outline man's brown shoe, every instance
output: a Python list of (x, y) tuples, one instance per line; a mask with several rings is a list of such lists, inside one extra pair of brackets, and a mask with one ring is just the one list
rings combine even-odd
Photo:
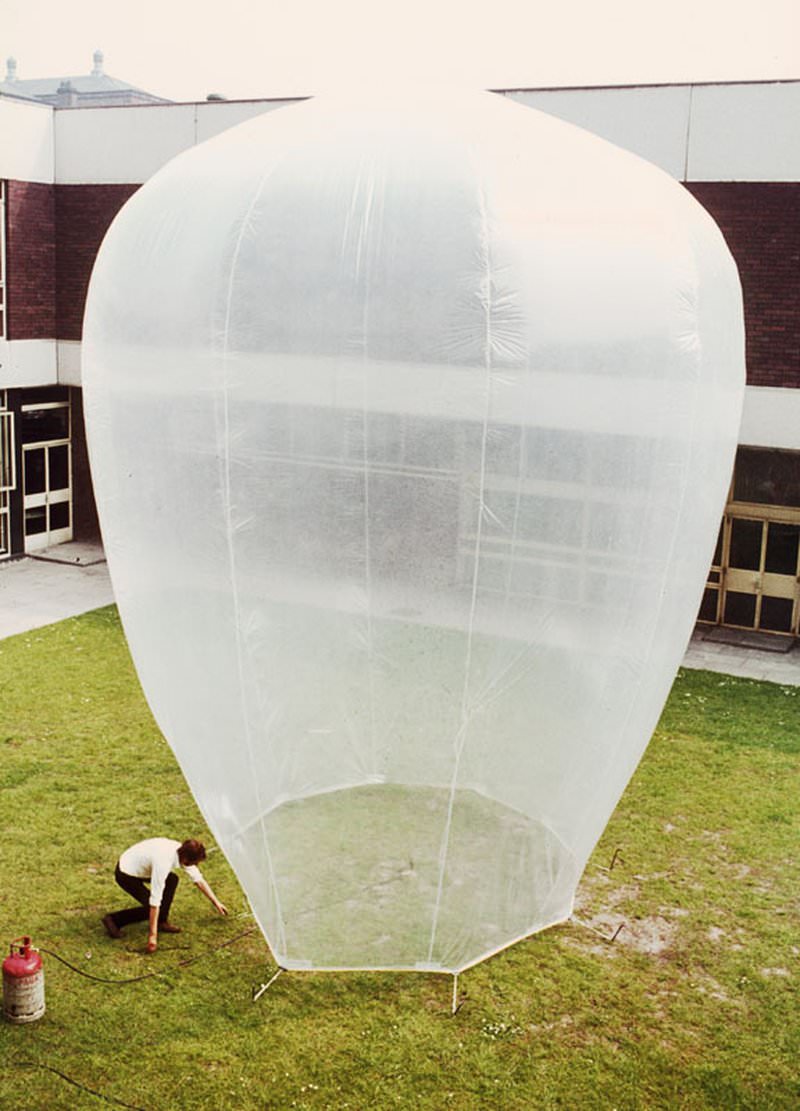
[(117, 939), (122, 938), (122, 933), (114, 920), (112, 915), (109, 914), (102, 918), (102, 923), (110, 937)]
[(159, 924), (159, 931), (166, 933), (170, 933), (175, 934), (181, 932), (181, 927), (168, 922), (164, 922)]

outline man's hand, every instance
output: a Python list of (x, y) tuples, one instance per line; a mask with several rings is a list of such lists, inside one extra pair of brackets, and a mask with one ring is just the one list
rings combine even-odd
[(203, 894), (212, 904), (217, 912), (224, 916), (228, 914), (227, 908), (217, 897), (205, 879), (201, 878), (195, 884)]
[(152, 953), (156, 951), (158, 943), (157, 940), (157, 935), (151, 933), (148, 938), (147, 947), (147, 952)]

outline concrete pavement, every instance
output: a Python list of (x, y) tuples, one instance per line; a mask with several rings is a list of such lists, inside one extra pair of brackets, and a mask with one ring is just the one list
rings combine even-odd
[(0, 639), (31, 630), (113, 603), (114, 598), (103, 551), (101, 545), (70, 542), (45, 550), (35, 556), (0, 562)]
[[(27, 631), (113, 603), (114, 596), (101, 544), (71, 542), (48, 549), (31, 557), (10, 561), (0, 561), (0, 639)], [(720, 643), (708, 637), (719, 637), (720, 632), (710, 629), (698, 629), (693, 636), (683, 662), (683, 666), (800, 687), (800, 644), (785, 652), (766, 649), (763, 645), (776, 643), (744, 635), (738, 638), (742, 643)], [(729, 640), (736, 640), (736, 634), (730, 634)]]
[[(683, 667), (708, 670), (735, 676), (769, 681), (783, 685), (800, 686), (800, 644), (796, 644), (787, 651), (769, 650), (764, 647), (755, 647), (746, 634), (740, 637), (741, 643), (719, 643), (709, 639), (715, 632), (711, 629), (698, 628), (693, 635), (683, 661)], [(782, 641), (772, 638), (776, 645), (783, 646)]]

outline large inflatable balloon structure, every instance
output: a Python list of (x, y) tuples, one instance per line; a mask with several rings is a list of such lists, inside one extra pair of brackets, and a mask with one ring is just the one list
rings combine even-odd
[(349, 100), (322, 97), (257, 117), (175, 158), (133, 196), (110, 229), (92, 276), (85, 327), (84, 380), (92, 469), (111, 575), (133, 658), (153, 712), (280, 965), (286, 968), (459, 970), (570, 915), (581, 872), (650, 737), (690, 635), (711, 558), (735, 450), (744, 374), (741, 296), (735, 267), (716, 226), (682, 186), (653, 166), (563, 122), (490, 93), (410, 94)]

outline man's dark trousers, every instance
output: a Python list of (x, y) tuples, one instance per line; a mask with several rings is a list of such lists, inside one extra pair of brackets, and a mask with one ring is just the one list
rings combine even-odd
[[(149, 904), (150, 889), (147, 881), (130, 875), (122, 871), (117, 863), (115, 871), (115, 881), (125, 892), (137, 900), (142, 905), (115, 912), (109, 915), (119, 929), (131, 923), (148, 920), (150, 908)], [(179, 880), (177, 873), (170, 872), (166, 879), (158, 916), (159, 924), (167, 923), (172, 902)]]

